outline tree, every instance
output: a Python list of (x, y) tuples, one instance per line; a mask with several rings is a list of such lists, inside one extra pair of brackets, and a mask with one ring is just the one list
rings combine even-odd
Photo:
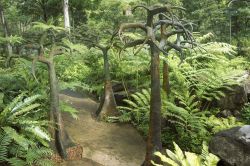
[[(8, 27), (7, 20), (6, 22), (3, 6), (4, 5), (0, 3), (0, 14), (2, 27), (3, 27), (4, 36), (7, 40), (10, 36), (10, 33)], [(12, 47), (10, 43), (10, 42), (7, 41), (6, 43), (6, 47), (7, 57), (11, 57), (12, 55)], [(8, 64), (5, 65), (8, 66)]]
[(42, 21), (47, 22), (50, 20), (48, 19), (54, 18), (54, 19), (59, 16), (61, 12), (62, 6), (61, 0), (23, 0), (19, 0), (18, 6), (17, 6), (21, 14), (28, 16), (32, 16), (32, 21)]
[[(172, 12), (173, 9), (181, 9), (181, 8), (169, 6), (154, 6), (150, 7), (142, 6), (137, 6), (132, 10), (134, 11), (139, 8), (145, 9), (147, 13), (146, 23), (124, 23), (120, 25), (119, 32), (119, 36), (123, 42), (122, 36), (121, 36), (124, 31), (128, 29), (138, 29), (142, 30), (145, 34), (145, 39), (139, 39), (129, 42), (125, 43), (124, 48), (137, 46), (138, 45), (143, 45), (138, 49), (140, 50), (145, 44), (149, 45), (151, 57), (151, 87), (150, 110), (150, 114), (149, 131), (147, 141), (147, 149), (144, 163), (143, 166), (152, 166), (151, 160), (155, 160), (158, 164), (161, 161), (153, 155), (155, 151), (162, 151), (161, 134), (161, 105), (160, 82), (160, 74), (159, 67), (160, 61), (159, 56), (162, 51), (166, 56), (168, 48), (173, 48), (181, 52), (182, 47), (179, 36), (177, 39), (177, 44), (166, 41), (167, 37), (180, 33), (188, 40), (183, 42), (192, 44), (194, 42), (190, 32), (186, 28), (179, 19), (176, 19)], [(165, 28), (168, 28), (169, 26), (173, 28), (173, 31), (166, 32)], [(161, 15), (160, 19), (156, 22), (154, 16)], [(159, 39), (157, 31), (161, 29), (160, 37)]]
[[(99, 5), (95, 12), (91, 13), (89, 20), (87, 25), (81, 25), (76, 28), (75, 34), (78, 39), (90, 48), (94, 47), (95, 48), (99, 49), (102, 53), (103, 58), (104, 62), (103, 70), (104, 76), (104, 92), (101, 98), (100, 104), (96, 112), (96, 116), (103, 117), (108, 116), (112, 116), (117, 115), (116, 103), (112, 87), (112, 81), (110, 71), (109, 56), (109, 52), (113, 47), (115, 43), (114, 38), (114, 30), (119, 24), (123, 20), (127, 19), (119, 9), (123, 4), (124, 6), (125, 1), (119, 2), (112, 1), (106, 0), (108, 1), (102, 1), (100, 7)], [(114, 17), (109, 17), (112, 15)]]
[(102, 53), (103, 58), (104, 62), (103, 70), (104, 76), (104, 93), (101, 98), (100, 104), (95, 114), (95, 115), (100, 117), (102, 118), (106, 116), (113, 116), (117, 114), (116, 103), (112, 87), (112, 82), (110, 72), (109, 55), (109, 51), (112, 47), (113, 43), (112, 38), (113, 40), (113, 37), (111, 37), (111, 39), (107, 39), (106, 40), (107, 36), (112, 36), (112, 35), (113, 34), (108, 35), (108, 30), (106, 35), (105, 32), (100, 32), (97, 28), (93, 27), (89, 27), (82, 25), (77, 28), (74, 34), (76, 35), (75, 37), (77, 38), (90, 48), (94, 47), (95, 48), (99, 49)]
[(111, 48), (109, 45), (105, 47), (99, 45), (95, 45), (95, 47), (96, 47), (102, 51), (104, 63), (104, 95), (103, 95), (99, 106), (96, 112), (96, 116), (104, 117), (105, 116), (112, 116), (117, 114), (116, 103), (114, 96), (113, 90), (112, 88), (112, 84), (111, 80), (109, 63), (108, 52)]
[[(34, 75), (35, 66), (34, 66), (37, 61), (43, 63), (47, 66), (48, 70), (49, 77), (50, 93), (50, 109), (49, 118), (51, 123), (55, 125), (54, 127), (49, 129), (54, 140), (51, 144), (52, 148), (57, 150), (60, 156), (65, 159), (67, 156), (66, 149), (70, 146), (74, 145), (66, 132), (64, 128), (63, 121), (61, 113), (59, 106), (59, 101), (58, 82), (55, 69), (54, 57), (63, 53), (62, 49), (65, 47), (66, 43), (62, 43), (62, 37), (65, 33), (63, 28), (52, 26), (54, 25), (48, 25), (41, 23), (37, 23), (33, 26), (36, 31), (40, 32), (38, 36), (38, 45), (36, 44), (28, 43), (22, 47), (27, 50), (31, 50), (27, 54), (21, 55), (21, 57), (33, 61), (33, 65), (32, 69)], [(35, 50), (38, 50), (38, 55), (32, 55), (31, 52)], [(45, 50), (51, 50), (48, 52)]]
[(68, 0), (64, 0), (63, 2), (64, 2), (63, 8), (64, 14), (64, 22), (65, 30), (66, 28), (69, 32), (70, 30), (70, 26), (69, 11), (68, 12), (69, 5), (68, 7), (69, 3), (68, 5)]

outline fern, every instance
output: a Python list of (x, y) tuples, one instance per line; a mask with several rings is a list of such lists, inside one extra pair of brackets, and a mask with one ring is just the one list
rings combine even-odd
[(34, 165), (43, 166), (49, 166), (53, 165), (53, 161), (46, 159), (47, 156), (47, 158), (50, 157), (53, 153), (54, 152), (50, 149), (42, 147), (33, 147), (35, 148), (30, 148), (25, 156), (26, 160), (26, 161), (30, 166)]
[[(48, 121), (37, 119), (33, 115), (33, 114), (41, 111), (40, 106), (40, 104), (34, 103), (41, 95), (36, 95), (29, 97), (25, 97), (25, 92), (14, 99), (0, 114), (0, 120), (1, 129), (2, 133), (0, 139), (0, 163), (5, 161), (14, 166), (30, 165), (51, 165), (51, 162), (46, 159), (52, 153), (50, 149), (45, 148), (49, 146), (48, 142), (51, 141), (51, 137), (47, 132), (45, 128), (48, 124)], [(9, 154), (7, 159), (6, 154)]]
[(19, 158), (15, 157), (12, 158), (8, 159), (7, 158), (8, 163), (12, 166), (25, 166), (28, 164), (26, 162)]
[(46, 31), (50, 30), (58, 32), (65, 31), (65, 29), (61, 27), (55, 26), (51, 24), (45, 24), (41, 22), (33, 22), (33, 29), (37, 30), (38, 29), (39, 30)]
[[(208, 149), (206, 144), (203, 144), (203, 147), (202, 154), (200, 155), (194, 153), (188, 152), (183, 152), (178, 145), (174, 142), (174, 147), (175, 151), (173, 153), (172, 151), (167, 149), (166, 152), (168, 156), (163, 155), (159, 152), (155, 152), (155, 155), (159, 157), (162, 161), (162, 162), (167, 164), (170, 166), (216, 166), (219, 160), (220, 159), (216, 156), (208, 152)], [(164, 166), (162, 165), (154, 163), (154, 161), (151, 161), (153, 165), (158, 166)]]
[(70, 106), (66, 103), (64, 102), (60, 102), (60, 107), (61, 109), (59, 110), (63, 110), (61, 111), (66, 112), (70, 114), (73, 118), (77, 120), (78, 118), (78, 114), (77, 116), (78, 111), (74, 108)]
[(18, 102), (20, 103), (15, 104), (15, 108), (14, 106), (11, 111), (13, 113), (17, 111), (18, 110), (19, 110), (35, 101), (36, 100), (42, 96), (40, 95), (35, 95), (30, 97), (23, 99), (25, 100)]
[(6, 161), (8, 152), (8, 146), (9, 146), (11, 142), (11, 138), (1, 130), (0, 135), (0, 163)]
[(124, 100), (124, 102), (128, 105), (127, 107), (123, 106), (118, 107), (119, 111), (123, 113), (122, 114), (119, 118), (120, 121), (122, 122), (126, 122), (130, 121), (136, 126), (138, 126), (140, 124), (145, 124), (149, 119), (150, 97), (150, 93), (149, 90), (147, 90), (143, 89), (142, 92), (136, 92), (136, 93), (131, 95), (131, 100), (127, 99)]
[(222, 118), (218, 118), (213, 115), (211, 116), (207, 119), (207, 123), (208, 125), (211, 129), (213, 133), (216, 133), (220, 131), (228, 129), (234, 127), (238, 126), (242, 126), (243, 124), (243, 123), (239, 121), (234, 117)]
[(7, 135), (11, 138), (19, 145), (26, 150), (27, 150), (30, 144), (32, 144), (32, 142), (24, 137), (24, 135), (18, 134), (16, 130), (10, 127), (4, 127), (2, 128)]

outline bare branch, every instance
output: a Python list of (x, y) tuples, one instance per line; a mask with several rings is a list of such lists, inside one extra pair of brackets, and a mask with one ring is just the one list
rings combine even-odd
[(133, 13), (137, 10), (135, 9), (141, 8), (146, 9), (144, 10), (149, 11), (151, 10), (147, 7), (143, 5), (139, 5), (135, 6), (132, 10), (132, 14)]
[(125, 24), (121, 24), (119, 29), (118, 31), (118, 35), (121, 41), (124, 43), (122, 38), (121, 36), (122, 32), (123, 32), (127, 29), (134, 29), (138, 28), (143, 30), (143, 31), (147, 32), (147, 28), (146, 28), (145, 24), (141, 23), (123, 23)]
[(170, 38), (168, 37), (178, 34), (184, 33), (184, 30), (180, 29), (179, 30), (175, 30), (164, 34), (166, 38)]
[(167, 40), (166, 44), (174, 49), (179, 52), (183, 51), (181, 50), (183, 49), (179, 46), (168, 41)]
[(158, 7), (150, 10), (150, 14), (152, 15), (156, 15), (160, 13), (170, 12), (170, 10), (168, 6), (164, 6), (162, 7)]
[(146, 38), (144, 42), (143, 42), (139, 48), (139, 50), (138, 48), (134, 54), (135, 55), (139, 53), (144, 46), (144, 45), (148, 43), (149, 39), (150, 38)]
[(172, 9), (183, 10), (181, 11), (186, 11), (186, 9), (182, 7), (178, 6), (173, 6), (169, 7)]

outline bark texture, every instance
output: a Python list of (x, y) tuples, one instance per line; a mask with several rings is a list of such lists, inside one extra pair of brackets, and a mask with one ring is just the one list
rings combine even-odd
[(151, 166), (151, 160), (153, 160), (157, 163), (161, 163), (160, 159), (157, 157), (155, 157), (153, 153), (157, 151), (161, 151), (162, 149), (161, 136), (161, 104), (160, 83), (160, 74), (159, 67), (160, 61), (159, 56), (160, 52), (156, 46), (152, 44), (151, 46), (150, 44), (151, 54), (151, 90), (150, 111), (150, 115), (149, 130), (147, 142), (147, 146), (146, 155), (145, 159), (144, 166)]
[(163, 61), (163, 82), (162, 87), (163, 89), (166, 93), (168, 96), (170, 93), (170, 86), (169, 71), (169, 66), (167, 62), (165, 61)]
[(69, 32), (70, 30), (70, 26), (69, 11), (69, 5), (68, 0), (64, 0), (63, 10), (64, 12), (64, 20), (65, 30), (66, 28)]
[(116, 102), (114, 97), (114, 93), (113, 92), (111, 79), (109, 66), (108, 49), (107, 48), (102, 50), (103, 54), (104, 64), (104, 77), (105, 75), (104, 82), (104, 94), (102, 97), (99, 107), (96, 112), (96, 116), (98, 116), (101, 118), (105, 117), (106, 116), (112, 116), (117, 115)]
[(62, 158), (67, 158), (67, 155), (65, 145), (66, 135), (64, 129), (61, 113), (59, 109), (59, 99), (58, 86), (54, 63), (53, 64), (53, 60), (50, 60), (52, 61), (48, 64), (49, 74), (50, 93), (51, 110), (50, 113), (50, 121), (55, 123), (55, 128), (52, 133), (53, 134), (52, 137), (54, 138), (55, 142), (55, 146), (58, 152)]

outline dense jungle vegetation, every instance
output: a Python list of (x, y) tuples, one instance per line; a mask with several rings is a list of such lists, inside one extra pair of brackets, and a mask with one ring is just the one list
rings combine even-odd
[(67, 103), (60, 100), (58, 95), (65, 89), (84, 94), (91, 95), (92, 99), (100, 103), (98, 108), (92, 116), (96, 120), (119, 124), (132, 124), (144, 139), (146, 143), (145, 160), (140, 163), (145, 166), (158, 165), (185, 166), (212, 166), (217, 164), (219, 158), (208, 151), (208, 145), (212, 137), (217, 133), (236, 126), (242, 126), (250, 123), (250, 106), (248, 102), (250, 91), (249, 69), (250, 65), (250, 2), (245, 0), (68, 0), (0, 0), (0, 133), (0, 165), (22, 166), (31, 165), (44, 166), (57, 164), (52, 156), (58, 153), (62, 159), (68, 159), (67, 149), (73, 146), (77, 140), (72, 140), (70, 135), (64, 127), (63, 114), (67, 113), (77, 121), (82, 121), (78, 116), (78, 111)]

